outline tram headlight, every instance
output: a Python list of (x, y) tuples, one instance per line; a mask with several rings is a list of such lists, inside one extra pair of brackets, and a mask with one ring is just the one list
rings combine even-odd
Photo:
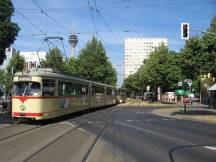
[(23, 105), (21, 105), (20, 108), (21, 111), (23, 111), (27, 108)]

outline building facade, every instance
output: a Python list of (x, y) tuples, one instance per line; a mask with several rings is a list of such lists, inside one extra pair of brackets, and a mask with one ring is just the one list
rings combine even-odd
[(150, 53), (154, 51), (156, 47), (159, 47), (162, 43), (166, 46), (168, 45), (168, 41), (167, 38), (125, 38), (125, 49), (124, 68), (124, 76), (125, 78), (132, 74), (133, 74), (138, 71), (138, 70), (143, 63), (143, 61), (149, 57)]
[(24, 57), (25, 61), (25, 69), (33, 69), (37, 68), (40, 64), (41, 59), (42, 60), (45, 60), (46, 59), (46, 55), (47, 53), (43, 51), (39, 52), (20, 52), (20, 55)]

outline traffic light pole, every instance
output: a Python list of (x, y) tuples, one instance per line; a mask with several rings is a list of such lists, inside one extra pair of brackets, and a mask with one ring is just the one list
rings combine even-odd
[(215, 35), (216, 37), (216, 33), (214, 33), (206, 31), (195, 29), (188, 29), (192, 31), (197, 31), (203, 33), (212, 34), (210, 35)]

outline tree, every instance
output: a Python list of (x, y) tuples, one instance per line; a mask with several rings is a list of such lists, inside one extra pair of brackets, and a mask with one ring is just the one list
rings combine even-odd
[(193, 37), (186, 42), (185, 46), (181, 51), (180, 56), (181, 64), (181, 68), (186, 78), (194, 80), (196, 79), (198, 75), (203, 74), (208, 74), (208, 70), (209, 68), (206, 62), (210, 61), (209, 58), (209, 56), (204, 53), (204, 49), (202, 40), (198, 37)]
[(4, 83), (6, 91), (7, 94), (11, 92), (12, 86), (12, 84), (13, 74), (19, 71), (23, 71), (23, 70), (25, 66), (25, 60), (23, 56), (20, 56), (19, 52), (17, 52), (13, 55), (12, 59), (11, 59), (9, 64), (6, 69), (7, 69), (5, 74), (4, 77)]
[(6, 56), (5, 55), (5, 49), (7, 48), (15, 41), (16, 37), (17, 36), (20, 29), (16, 23), (11, 22), (11, 16), (12, 16), (14, 12), (14, 8), (12, 3), (11, 0), (0, 0), (0, 65), (2, 64)]
[(81, 77), (86, 79), (95, 81), (107, 84), (115, 85), (117, 80), (116, 72), (112, 65), (109, 61), (106, 55), (106, 52), (101, 42), (99, 41), (94, 37), (93, 37), (91, 41), (89, 41), (85, 47), (81, 50), (79, 55), (76, 61), (77, 72)]
[(19, 54), (19, 52), (15, 52), (17, 53), (14, 53), (12, 59), (10, 61), (9, 65), (7, 67), (7, 73), (15, 73), (19, 71), (22, 71), (24, 69), (25, 65), (25, 61), (24, 57)]
[(124, 82), (124, 86), (123, 87), (127, 89), (127, 93), (131, 95), (133, 94), (134, 96), (131, 97), (135, 97), (135, 95), (137, 95), (141, 90), (141, 88), (138, 76), (139, 75), (138, 71), (137, 73), (130, 75), (126, 78), (125, 78)]
[(172, 91), (176, 88), (178, 81), (182, 80), (183, 77), (182, 72), (179, 65), (180, 64), (178, 60), (179, 55), (173, 51), (169, 51), (169, 50), (166, 46), (162, 45), (161, 45), (152, 52), (147, 60), (144, 61), (144, 63), (136, 73), (126, 78), (124, 83), (126, 88), (131, 92), (132, 91), (139, 92), (143, 92), (146, 86), (150, 85), (152, 90), (156, 92), (156, 89), (159, 85), (162, 89), (163, 86), (163, 92), (166, 91)]
[(63, 72), (65, 72), (65, 62), (63, 58), (63, 56), (60, 50), (56, 47), (52, 49), (51, 49), (47, 55), (46, 56), (46, 60), (42, 60), (41, 65), (41, 67), (46, 68), (51, 68), (62, 71)]
[(163, 91), (172, 90), (177, 86), (177, 82), (182, 79), (182, 74), (181, 70), (178, 65), (177, 58), (177, 54), (172, 51), (169, 51), (167, 47), (163, 45), (159, 46), (161, 47), (156, 48), (154, 52), (152, 52), (144, 65), (140, 70), (140, 81), (153, 86), (159, 86), (163, 87)]
[[(203, 54), (206, 54), (202, 56), (205, 57), (205, 62), (203, 67), (202, 70), (210, 73), (212, 77), (216, 77), (216, 70), (215, 72), (216, 66), (216, 35), (208, 34), (210, 33), (205, 33), (202, 39), (204, 47)], [(216, 16), (214, 16), (211, 22), (209, 29), (206, 31), (216, 34)]]
[(65, 71), (66, 74), (74, 76), (77, 75), (76, 65), (76, 61), (75, 58), (72, 57), (66, 62)]
[[(194, 80), (193, 81), (193, 85), (197, 92), (201, 91), (200, 90), (200, 80), (201, 80), (200, 76), (202, 75), (206, 75), (211, 74), (211, 78), (216, 77), (216, 73), (215, 68), (216, 70), (216, 63), (215, 65), (216, 59), (216, 36), (212, 34), (206, 33), (201, 37), (195, 36), (189, 39), (186, 43), (184, 47), (181, 51), (180, 54), (181, 68), (186, 78)], [(216, 34), (216, 15), (212, 20), (209, 29), (207, 29), (208, 32)]]

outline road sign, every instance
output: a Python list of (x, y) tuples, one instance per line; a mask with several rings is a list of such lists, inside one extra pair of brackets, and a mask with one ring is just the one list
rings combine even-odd
[(190, 79), (185, 79), (184, 82), (191, 83), (192, 83), (192, 80)]
[(177, 89), (175, 92), (176, 94), (181, 96), (188, 95), (189, 92), (187, 90), (181, 89)]
[(188, 83), (188, 86), (191, 87), (192, 85), (192, 83)]
[(178, 87), (184, 86), (183, 85), (183, 83), (182, 82), (178, 82)]

